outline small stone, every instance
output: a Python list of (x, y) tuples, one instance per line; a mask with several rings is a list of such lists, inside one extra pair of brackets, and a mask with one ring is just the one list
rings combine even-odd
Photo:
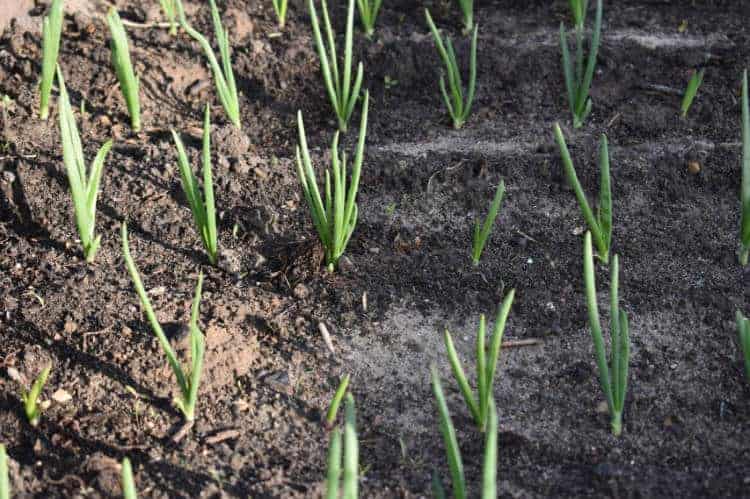
[(697, 175), (701, 170), (701, 166), (699, 162), (694, 160), (688, 162), (688, 172), (693, 175)]
[(77, 331), (77, 326), (75, 322), (74, 322), (69, 318), (65, 320), (64, 328), (64, 332), (67, 334), (71, 334)]
[(342, 256), (338, 262), (338, 266), (339, 270), (343, 273), (348, 273), (354, 270), (354, 265), (352, 261), (346, 256)]
[(303, 300), (307, 298), (310, 294), (310, 291), (308, 287), (301, 283), (300, 283), (295, 286), (295, 287), (293, 291), (294, 296), (299, 299)]
[(73, 397), (70, 393), (63, 389), (59, 389), (53, 393), (52, 398), (56, 403), (64, 404), (71, 401)]
[(17, 369), (12, 367), (8, 367), (6, 370), (7, 373), (9, 378), (14, 381), (20, 383), (22, 383), (22, 377), (18, 370)]
[(291, 388), (289, 376), (287, 372), (283, 371), (269, 375), (265, 380), (268, 385), (273, 389), (281, 393), (291, 394)]
[(596, 410), (598, 414), (608, 414), (609, 412), (608, 406), (606, 401), (602, 401), (597, 404)]

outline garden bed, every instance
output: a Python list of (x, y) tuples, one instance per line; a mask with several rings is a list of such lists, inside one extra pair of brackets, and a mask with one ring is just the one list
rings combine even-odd
[[(749, 9), (740, 2), (606, 2), (599, 63), (592, 87), (593, 113), (582, 129), (571, 129), (557, 45), (559, 22), (568, 21), (567, 1), (479, 1), (478, 89), (473, 113), (462, 131), (453, 131), (445, 115), (437, 85), (438, 58), (423, 18), (423, 2), (386, 0), (372, 42), (356, 35), (355, 54), (365, 65), (365, 85), (371, 92), (370, 120), (359, 202), (359, 222), (339, 272), (327, 274), (295, 172), (296, 110), (302, 109), (315, 163), (321, 165), (336, 127), (323, 85), (304, 3), (291, 1), (288, 26), (279, 33), (270, 3), (229, 0), (218, 4), (230, 33), (241, 101), (242, 132), (233, 128), (217, 101), (201, 49), (184, 34), (171, 38), (165, 29), (128, 28), (136, 71), (140, 75), (143, 133), (132, 134), (110, 62), (104, 4), (94, 0), (69, 1), (59, 59), (74, 109), (85, 99), (85, 116), (77, 115), (88, 160), (108, 137), (115, 142), (105, 165), (97, 224), (103, 243), (94, 265), (86, 265), (79, 250), (55, 117), (44, 123), (37, 118), (42, 5), (29, 7), (7, 26), (0, 40), (0, 92), (11, 97), (0, 156), (0, 441), (8, 447), (14, 493), (32, 497), (103, 497), (119, 494), (119, 460), (129, 456), (143, 497), (310, 497), (321, 492), (328, 438), (320, 419), (342, 375), (350, 372), (357, 409), (364, 497), (429, 497), (432, 471), (449, 476), (428, 373), (434, 361), (442, 373), (470, 484), (478, 484), (484, 446), (450, 376), (441, 331), (450, 327), (462, 358), (469, 360), (479, 313), (493, 314), (507, 290), (517, 289), (505, 339), (540, 339), (537, 345), (503, 350), (494, 385), (500, 424), (498, 488), (503, 497), (744, 496), (750, 476), (749, 399), (736, 340), (735, 309), (748, 311), (750, 273), (737, 264), (740, 171), (739, 80), (750, 57)], [(581, 234), (584, 224), (563, 173), (551, 126), (561, 121), (583, 186), (590, 193), (598, 187), (596, 159), (599, 134), (609, 136), (614, 197), (613, 250), (621, 256), (620, 299), (631, 320), (631, 370), (622, 437), (611, 436), (596, 373), (583, 296)], [(162, 323), (179, 350), (199, 269), (206, 274), (200, 320), (207, 337), (206, 366), (195, 425), (179, 443), (172, 440), (183, 420), (170, 401), (176, 383), (141, 311), (123, 262), (118, 227), (128, 220), (131, 251)], [(204, 101), (212, 102), (214, 174), (222, 253), (219, 269), (208, 265), (182, 192), (170, 127), (182, 133), (194, 165), (198, 163)], [(52, 401), (37, 429), (26, 424), (13, 371), (30, 380), (49, 362), (54, 367), (42, 399)], [(469, 261), (473, 220), (484, 213), (500, 178), (508, 186), (504, 204), (478, 269)], [(469, 53), (454, 3), (435, 1), (430, 7), (437, 24), (453, 32), (460, 61)], [(706, 67), (705, 81), (687, 119), (678, 118), (681, 93), (694, 67)], [(161, 19), (158, 2), (117, 2), (122, 19), (144, 24)], [(189, 1), (187, 13), (201, 32), (212, 33), (208, 6)], [(336, 353), (332, 356), (319, 332), (320, 322), (331, 332)], [(357, 131), (349, 131), (343, 141), (351, 151)], [(335, 8), (335, 24), (341, 25), (344, 10)]]

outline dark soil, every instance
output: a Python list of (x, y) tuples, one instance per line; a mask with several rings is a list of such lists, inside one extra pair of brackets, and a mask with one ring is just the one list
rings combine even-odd
[[(584, 129), (572, 130), (563, 89), (557, 34), (560, 20), (567, 20), (567, 1), (477, 1), (480, 30), (478, 91), (473, 114), (463, 131), (451, 130), (437, 92), (438, 59), (423, 20), (423, 1), (385, 2), (373, 42), (357, 35), (356, 47), (372, 97), (367, 153), (359, 201), (360, 220), (340, 270), (331, 276), (321, 266), (320, 251), (295, 174), (296, 109), (302, 109), (316, 164), (323, 164), (334, 129), (302, 1), (291, 1), (288, 27), (278, 36), (270, 2), (220, 1), (233, 44), (233, 63), (241, 92), (242, 132), (233, 129), (216, 99), (203, 54), (187, 36), (169, 37), (166, 30), (129, 28), (133, 57), (141, 80), (144, 133), (133, 135), (110, 63), (104, 1), (70, 0), (59, 60), (76, 110), (85, 98), (85, 114), (79, 117), (88, 160), (107, 138), (116, 140), (106, 164), (97, 223), (104, 242), (93, 266), (80, 255), (63, 166), (55, 111), (47, 123), (36, 118), (42, 4), (21, 9), (0, 38), (0, 91), (14, 101), (3, 120), (0, 190), (0, 441), (8, 447), (14, 493), (19, 497), (105, 497), (119, 494), (119, 461), (129, 456), (142, 497), (309, 497), (321, 493), (328, 437), (320, 421), (341, 375), (351, 372), (358, 413), (364, 497), (429, 497), (432, 469), (449, 477), (429, 381), (429, 363), (436, 362), (442, 372), (470, 484), (478, 484), (483, 447), (448, 371), (440, 331), (448, 326), (469, 366), (478, 314), (491, 314), (510, 287), (518, 290), (505, 338), (540, 338), (541, 345), (503, 351), (494, 392), (500, 417), (499, 490), (504, 497), (746, 497), (750, 471), (750, 404), (735, 337), (734, 310), (748, 308), (750, 273), (736, 264), (739, 211), (739, 78), (750, 57), (749, 8), (739, 1), (606, 1), (603, 41), (593, 88), (594, 110)], [(614, 186), (614, 251), (621, 255), (621, 299), (631, 318), (632, 360), (623, 436), (611, 437), (597, 380), (582, 291), (581, 232), (585, 226), (563, 174), (551, 131), (554, 121), (562, 122), (584, 188), (592, 194), (598, 187), (596, 159), (599, 134), (609, 135)], [(176, 383), (141, 311), (122, 260), (118, 226), (128, 219), (132, 252), (162, 323), (185, 354), (182, 336), (198, 271), (206, 273), (200, 319), (209, 344), (196, 424), (179, 444), (171, 440), (183, 421), (171, 402)], [(223, 254), (219, 269), (208, 266), (180, 186), (170, 127), (183, 134), (194, 164), (198, 163), (201, 110), (207, 99), (213, 103), (214, 170)], [(507, 198), (478, 270), (469, 263), (473, 218), (484, 213), (499, 179), (506, 180)], [(29, 382), (49, 362), (54, 368), (42, 398), (49, 403), (38, 429), (27, 425), (19, 399), (19, 377)], [(680, 94), (694, 67), (706, 67), (706, 79), (687, 120), (678, 118)], [(452, 2), (432, 1), (436, 22), (454, 33), (461, 61), (468, 53)], [(117, 2), (122, 17), (137, 24), (159, 20), (158, 2)], [(211, 33), (209, 7), (193, 1), (187, 13), (202, 32)], [(332, 334), (337, 356), (330, 354), (318, 330), (322, 322)], [(599, 288), (606, 290), (607, 270), (599, 269)], [(699, 161), (700, 173), (689, 173), (688, 161)], [(355, 129), (343, 139), (349, 148), (356, 138)]]

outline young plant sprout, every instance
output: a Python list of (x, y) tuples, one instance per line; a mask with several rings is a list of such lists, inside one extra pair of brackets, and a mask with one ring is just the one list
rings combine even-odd
[(478, 25), (474, 24), (471, 44), (470, 69), (468, 92), (464, 97), (464, 90), (453, 45), (449, 36), (443, 41), (427, 9), (425, 9), (425, 16), (433, 37), (435, 44), (448, 76), (448, 85), (450, 89), (450, 96), (447, 92), (444, 75), (440, 76), (439, 84), (444, 103), (453, 122), (454, 129), (460, 129), (466, 121), (470, 113), (475, 94), (476, 84), (476, 62), (478, 31)]
[(739, 256), (739, 260), (742, 266), (747, 265), (750, 252), (750, 110), (748, 104), (748, 88), (747, 69), (743, 74), (741, 103), (742, 113), (742, 169), (741, 192), (741, 226), (740, 235), (741, 247)]
[(365, 30), (365, 36), (370, 39), (374, 33), (376, 20), (383, 0), (357, 0), (357, 3), (362, 24)]
[(76, 223), (86, 262), (92, 263), (100, 246), (101, 236), (95, 234), (95, 227), (96, 205), (99, 192), (99, 187), (105, 160), (112, 144), (111, 139), (103, 144), (99, 150), (87, 175), (83, 151), (80, 139), (66, 89), (62, 72), (58, 65), (57, 72), (57, 77), (60, 93), (58, 102), (59, 112), (59, 122), (62, 142), (63, 158), (74, 206)]
[(588, 0), (569, 0), (575, 21), (575, 37), (576, 43), (575, 60), (572, 60), (569, 51), (565, 26), (561, 21), (560, 28), (560, 41), (562, 56), (562, 63), (569, 106), (573, 116), (573, 128), (580, 128), (590, 112), (592, 105), (589, 93), (596, 65), (601, 33), (602, 11), (602, 0), (597, 0), (596, 14), (593, 33), (589, 47), (588, 57), (584, 68), (584, 25)]
[(218, 237), (216, 219), (216, 214), (212, 176), (212, 170), (210, 148), (210, 108), (206, 103), (204, 119), (202, 159), (203, 167), (203, 194), (193, 172), (182, 142), (176, 131), (172, 128), (172, 134), (178, 153), (178, 161), (183, 191), (188, 201), (196, 227), (200, 235), (211, 264), (216, 266), (218, 255)]
[(342, 432), (340, 428), (334, 429), (331, 435), (327, 463), (326, 494), (325, 499), (338, 499), (340, 488), (342, 492), (341, 497), (345, 499), (356, 499), (358, 495), (359, 452), (357, 439), (355, 405), (352, 395), (348, 394), (346, 398), (345, 411), (345, 421), (343, 433), (343, 475), (342, 471)]
[(480, 431), (484, 432), (487, 428), (489, 413), (489, 409), (493, 395), (493, 389), (494, 377), (499, 356), (507, 318), (510, 312), (516, 290), (511, 290), (506, 297), (498, 311), (492, 334), (488, 358), (485, 350), (486, 336), (486, 322), (483, 313), (480, 317), (476, 343), (477, 398), (475, 399), (464, 372), (449, 331), (445, 329), (444, 342), (453, 373), (465, 401)]
[(203, 273), (199, 274), (192, 305), (189, 326), (191, 359), (189, 372), (184, 371), (158, 321), (142, 282), (136, 266), (130, 254), (128, 240), (126, 223), (124, 221), (121, 226), (122, 249), (127, 269), (152, 329), (157, 338), (171, 368), (175, 375), (180, 391), (180, 396), (174, 401), (187, 421), (194, 421), (198, 392), (205, 351), (205, 342), (204, 337), (198, 326), (198, 320), (203, 278)]
[(365, 91), (359, 134), (359, 138), (347, 192), (347, 158), (344, 152), (340, 157), (338, 149), (339, 132), (335, 133), (331, 150), (333, 180), (328, 169), (325, 174), (325, 205), (318, 188), (316, 175), (310, 158), (301, 110), (298, 114), (299, 144), (296, 151), (298, 177), (314, 223), (324, 249), (328, 270), (332, 272), (346, 248), (356, 225), (358, 214), (356, 200), (364, 154), (369, 102), (369, 93)]
[(496, 189), (495, 195), (491, 203), (489, 211), (487, 216), (481, 225), (479, 219), (476, 220), (473, 234), (472, 255), (473, 265), (478, 267), (481, 255), (494, 225), (495, 220), (498, 214), (504, 196), (505, 188), (504, 181), (501, 180)]
[(288, 0), (272, 0), (273, 5), (278, 21), (278, 25), (281, 30), (285, 27), (286, 17), (288, 5)]
[(611, 420), (612, 433), (618, 437), (622, 431), (622, 416), (627, 390), (627, 382), (630, 348), (628, 319), (626, 313), (619, 305), (618, 289), (619, 285), (619, 266), (618, 257), (615, 253), (612, 263), (610, 281), (610, 335), (611, 350), (610, 365), (608, 365), (600, 321), (597, 302), (591, 233), (587, 231), (584, 240), (584, 278), (589, 321), (599, 375), (600, 385), (605, 396)]
[(41, 415), (41, 411), (38, 402), (39, 397), (45, 385), (51, 370), (51, 365), (47, 365), (41, 372), (33, 383), (29, 391), (23, 391), (21, 396), (24, 407), (24, 411), (28, 421), (32, 427), (36, 427), (40, 421)]
[(473, 8), (474, 0), (457, 0), (463, 16), (463, 23), (464, 25), (463, 34), (466, 35), (470, 34), (474, 28), (474, 21)]
[(127, 457), (124, 457), (122, 463), (122, 476), (121, 476), (123, 495), (124, 499), (137, 499), (137, 495), (133, 476), (132, 471), (131, 463)]
[(210, 0), (210, 6), (214, 29), (222, 61), (220, 66), (211, 45), (204, 36), (188, 24), (181, 0), (174, 0), (180, 24), (187, 33), (200, 44), (210, 64), (219, 98), (230, 120), (237, 129), (241, 129), (239, 105), (239, 99), (231, 64), (229, 38), (227, 33), (224, 29), (214, 0)]
[(4, 445), (0, 443), (0, 499), (10, 499), (10, 484), (6, 451)]
[(176, 4), (175, 6), (176, 0), (160, 0), (160, 4), (163, 11), (170, 25), (169, 34), (173, 36), (177, 34), (177, 28), (178, 24), (177, 21)]
[(112, 36), (111, 44), (112, 58), (113, 63), (123, 96), (125, 100), (131, 120), (131, 127), (135, 132), (139, 132), (141, 128), (139, 96), (139, 81), (134, 72), (130, 57), (128, 42), (125, 30), (121, 20), (115, 8), (110, 8), (107, 19)]
[(738, 330), (740, 346), (743, 354), (746, 377), (750, 382), (750, 322), (740, 311), (736, 311), (736, 319)]
[(599, 163), (601, 176), (598, 208), (596, 216), (589, 205), (578, 178), (560, 126), (556, 123), (554, 127), (555, 136), (560, 149), (563, 166), (568, 182), (573, 189), (583, 216), (593, 236), (599, 259), (606, 265), (609, 261), (609, 252), (612, 235), (612, 199), (608, 143), (606, 135), (602, 134), (600, 140)]
[(63, 0), (52, 0), (48, 15), (44, 17), (42, 31), (42, 70), (40, 90), (40, 119), (47, 120), (49, 116), (49, 102), (59, 50), (62, 26), (63, 22)]
[(353, 84), (351, 78), (353, 42), (354, 0), (349, 0), (345, 36), (343, 68), (340, 68), (335, 44), (335, 39), (328, 12), (326, 0), (321, 0), (323, 19), (327, 43), (323, 41), (314, 0), (308, 0), (308, 6), (311, 17), (313, 32), (325, 85), (341, 132), (347, 132), (348, 123), (359, 95), (363, 77), (363, 64), (359, 62)]
[(703, 81), (705, 70), (705, 68), (698, 71), (694, 71), (689, 81), (685, 91), (681, 106), (681, 114), (682, 118), (685, 118), (700, 87)]
[[(454, 499), (464, 499), (468, 496), (461, 455), (456, 436), (437, 370), (433, 365), (432, 370), (432, 381), (433, 391), (438, 407), (440, 419), (440, 427), (443, 438), (452, 479), (452, 489)], [(485, 451), (483, 465), (483, 474), (480, 498), (485, 499), (495, 499), (497, 495), (496, 487), (497, 461), (497, 433), (498, 423), (494, 400), (490, 399), (488, 409), (487, 431), (485, 439)], [(433, 492), (436, 498), (444, 499), (446, 494), (441, 481), (436, 474), (433, 478)]]
[(332, 427), (334, 422), (335, 422), (339, 407), (348, 387), (350, 377), (348, 373), (341, 380), (339, 385), (329, 406), (326, 417), (326, 425), (328, 428)]

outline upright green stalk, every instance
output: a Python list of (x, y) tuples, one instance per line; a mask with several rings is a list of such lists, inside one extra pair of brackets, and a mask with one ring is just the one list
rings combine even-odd
[(744, 360), (745, 371), (748, 381), (750, 381), (750, 321), (738, 310), (736, 313), (736, 319), (738, 330), (739, 341)]
[(343, 68), (340, 68), (336, 50), (335, 37), (330, 20), (326, 0), (321, 0), (324, 26), (326, 33), (326, 42), (324, 42), (321, 32), (314, 0), (308, 0), (308, 8), (310, 13), (314, 37), (319, 58), (326, 89), (339, 125), (340, 132), (347, 132), (348, 123), (359, 95), (363, 77), (363, 64), (359, 62), (353, 84), (351, 76), (353, 44), (354, 0), (349, 0), (348, 5), (343, 64)]
[(116, 73), (128, 110), (131, 120), (131, 127), (135, 132), (139, 132), (141, 128), (139, 96), (139, 81), (134, 72), (130, 57), (128, 41), (125, 30), (118, 13), (114, 7), (110, 9), (107, 19), (112, 36), (111, 44), (112, 58)]
[(588, 0), (569, 0), (569, 4), (573, 17), (575, 26), (579, 26), (583, 27), (586, 15), (588, 4)]
[(177, 34), (177, 25), (178, 27), (177, 19), (176, 4), (176, 0), (160, 0), (160, 4), (163, 11), (166, 16), (168, 21), (170, 25), (169, 34), (173, 36)]
[(463, 16), (463, 23), (464, 25), (463, 34), (467, 35), (473, 31), (474, 27), (474, 17), (473, 8), (474, 0), (457, 0)]
[(502, 343), (502, 339), (516, 291), (512, 289), (505, 298), (498, 310), (488, 351), (486, 351), (486, 325), (485, 316), (481, 314), (476, 342), (477, 398), (475, 399), (464, 372), (449, 331), (446, 329), (444, 335), (444, 341), (451, 368), (460, 390), (480, 432), (486, 431), (488, 422), (489, 408), (493, 395), (494, 377)]
[(4, 445), (0, 443), (0, 499), (10, 499), (10, 484), (6, 450)]
[[(468, 496), (461, 455), (456, 436), (437, 370), (432, 365), (432, 387), (438, 407), (440, 422), (440, 427), (443, 438), (452, 479), (454, 499), (464, 499)], [(485, 450), (483, 462), (483, 472), (480, 498), (485, 499), (496, 499), (497, 495), (496, 487), (497, 465), (497, 438), (498, 420), (494, 401), (491, 398), (488, 407), (487, 433), (485, 439)], [(437, 498), (444, 498), (445, 494), (442, 482), (438, 476), (433, 475), (433, 490)]]
[(57, 76), (60, 89), (60, 96), (58, 101), (59, 111), (59, 121), (63, 153), (63, 158), (74, 206), (76, 223), (83, 248), (84, 257), (88, 263), (92, 263), (100, 246), (101, 236), (95, 234), (95, 225), (96, 205), (99, 192), (99, 187), (105, 159), (112, 145), (111, 139), (101, 146), (87, 174), (83, 151), (74, 116), (70, 104), (62, 73), (58, 65)]
[(584, 25), (586, 14), (587, 0), (569, 0), (575, 21), (575, 29), (576, 49), (575, 60), (571, 60), (568, 45), (565, 25), (561, 21), (560, 30), (560, 41), (565, 82), (569, 104), (573, 117), (573, 126), (577, 128), (581, 127), (591, 110), (592, 105), (589, 93), (596, 65), (601, 33), (602, 13), (602, 0), (597, 0), (596, 14), (593, 32), (589, 48), (588, 58), (584, 69)]
[(614, 255), (611, 268), (610, 287), (610, 320), (611, 354), (610, 365), (607, 364), (607, 358), (598, 309), (596, 292), (591, 233), (587, 231), (584, 240), (584, 278), (589, 321), (599, 375), (600, 385), (605, 396), (610, 414), (612, 431), (615, 436), (620, 436), (622, 429), (622, 416), (627, 390), (627, 382), (630, 348), (628, 318), (626, 313), (619, 305), (618, 289), (619, 285), (619, 264), (617, 255)]
[(203, 167), (203, 194), (193, 172), (182, 142), (178, 134), (172, 128), (172, 135), (178, 151), (178, 163), (180, 171), (182, 187), (193, 215), (195, 224), (207, 252), (208, 259), (212, 265), (216, 265), (218, 258), (218, 234), (216, 220), (216, 212), (213, 185), (210, 146), (210, 108), (206, 103), (204, 119), (202, 159)]
[(608, 143), (606, 135), (602, 134), (600, 141), (599, 159), (600, 173), (600, 187), (598, 208), (596, 216), (588, 203), (584, 192), (579, 181), (560, 126), (556, 123), (554, 127), (555, 136), (560, 150), (563, 167), (569, 184), (573, 189), (584, 219), (593, 235), (599, 258), (604, 264), (608, 264), (612, 235), (612, 199)]
[(346, 374), (341, 380), (339, 385), (329, 406), (326, 417), (326, 426), (331, 427), (335, 421), (339, 407), (347, 390), (350, 378), (349, 374)]
[(742, 113), (742, 169), (741, 192), (741, 226), (740, 235), (741, 247), (739, 257), (740, 262), (743, 266), (747, 265), (750, 252), (750, 112), (748, 104), (748, 86), (747, 69), (743, 74), (741, 103)]
[(198, 326), (198, 321), (203, 279), (203, 273), (199, 274), (198, 282), (196, 286), (189, 324), (190, 338), (191, 363), (189, 373), (183, 370), (174, 352), (168, 339), (162, 330), (144, 287), (137, 268), (131, 256), (129, 248), (126, 223), (124, 221), (121, 226), (122, 249), (127, 269), (153, 331), (177, 380), (180, 391), (180, 397), (175, 400), (176, 405), (183, 413), (186, 421), (193, 421), (194, 417), (205, 350), (205, 339)]
[(24, 411), (28, 421), (32, 427), (36, 427), (40, 421), (41, 415), (41, 410), (38, 404), (38, 400), (45, 385), (51, 370), (52, 365), (49, 365), (43, 369), (34, 382), (28, 392), (23, 391), (21, 396), (24, 406)]
[(453, 121), (454, 129), (460, 129), (466, 121), (471, 111), (476, 89), (477, 57), (478, 24), (474, 24), (471, 42), (470, 69), (468, 92), (464, 98), (464, 90), (455, 53), (451, 39), (447, 35), (444, 42), (441, 37), (427, 9), (425, 9), (425, 17), (432, 34), (437, 49), (448, 77), (448, 87), (450, 87), (450, 96), (446, 87), (444, 75), (440, 76), (439, 85), (446, 108)]
[(288, 0), (271, 0), (278, 20), (278, 25), (281, 30), (285, 27), (286, 17), (288, 5)]
[(49, 116), (49, 101), (53, 80), (55, 76), (55, 69), (57, 64), (64, 13), (63, 8), (63, 0), (52, 0), (48, 15), (44, 17), (42, 31), (42, 70), (40, 92), (40, 119), (47, 120)]
[(472, 261), (474, 266), (478, 266), (484, 247), (488, 239), (494, 225), (495, 220), (498, 214), (505, 192), (505, 185), (502, 179), (498, 185), (487, 216), (481, 225), (479, 219), (476, 219), (474, 231), (472, 249)]
[(684, 94), (681, 106), (681, 116), (685, 118), (699, 89), (702, 84), (705, 72), (705, 67), (699, 71), (694, 71), (689, 81)]
[(122, 463), (122, 477), (121, 477), (123, 493), (123, 499), (137, 499), (137, 495), (133, 476), (132, 471), (131, 463), (127, 457), (124, 457)]
[(383, 0), (357, 0), (358, 7), (361, 21), (365, 31), (365, 36), (370, 39), (374, 33), (376, 20)]
[(329, 447), (327, 466), (326, 490), (325, 499), (338, 499), (340, 488), (342, 492), (341, 497), (345, 499), (356, 499), (358, 495), (359, 467), (359, 452), (356, 425), (355, 403), (352, 394), (347, 394), (345, 408), (345, 420), (343, 434), (343, 471), (342, 467), (342, 455), (341, 430), (337, 428), (333, 430)]
[(298, 114), (299, 144), (296, 151), (298, 177), (313, 220), (314, 225), (324, 248), (329, 271), (333, 271), (346, 248), (356, 225), (358, 214), (356, 200), (364, 154), (364, 148), (366, 135), (369, 103), (369, 93), (365, 91), (358, 142), (352, 171), (347, 192), (347, 161), (346, 154), (339, 155), (338, 147), (339, 131), (334, 136), (331, 153), (333, 177), (332, 181), (328, 169), (325, 174), (325, 205), (318, 188), (316, 176), (309, 153), (301, 110)]
[(175, 0), (180, 24), (189, 35), (200, 44), (210, 64), (219, 98), (230, 120), (237, 129), (241, 129), (238, 93), (231, 64), (229, 39), (227, 33), (224, 29), (214, 0), (209, 0), (215, 34), (220, 51), (222, 62), (220, 67), (211, 45), (205, 37), (188, 24), (184, 11), (181, 0)]

